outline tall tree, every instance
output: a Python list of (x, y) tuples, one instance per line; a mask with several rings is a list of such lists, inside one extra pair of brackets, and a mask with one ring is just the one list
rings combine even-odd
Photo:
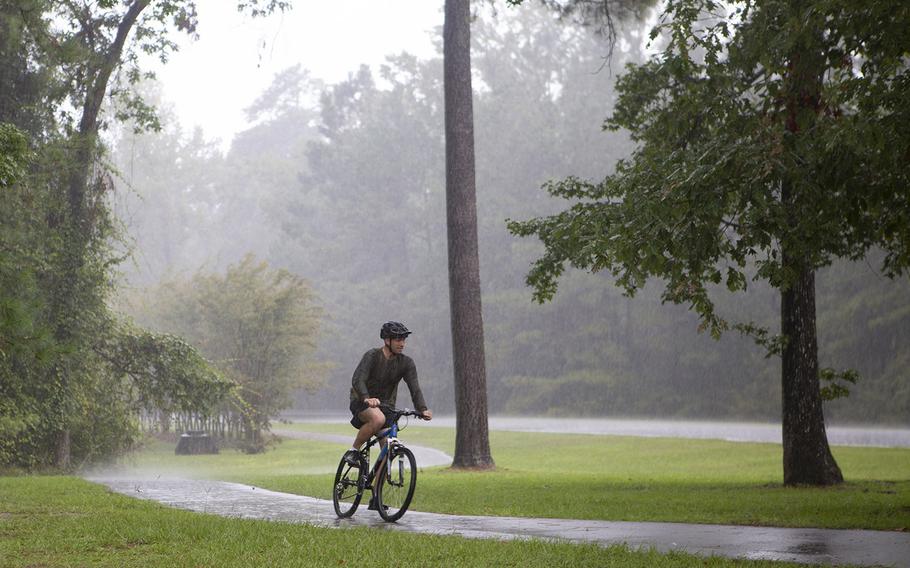
[[(83, 274), (88, 249), (94, 233), (92, 203), (87, 197), (91, 182), (90, 173), (97, 151), (96, 147), (99, 128), (99, 116), (112, 73), (120, 65), (126, 40), (140, 14), (148, 5), (151, 0), (134, 0), (123, 14), (109, 21), (90, 14), (90, 6), (64, 6), (64, 14), (72, 19), (74, 33), (69, 39), (85, 50), (86, 57), (76, 66), (83, 74), (75, 97), (80, 106), (81, 114), (73, 140), (73, 152), (65, 185), (67, 206), (59, 223), (66, 238), (61, 257), (61, 269), (52, 312), (61, 314), (55, 324), (55, 338), (59, 343), (72, 344), (77, 334), (75, 328), (80, 317), (79, 291), (86, 283)], [(71, 434), (68, 420), (74, 370), (72, 366), (60, 366), (53, 371), (60, 383), (60, 405), (62, 409), (59, 422), (56, 463), (63, 468), (70, 466)], [(116, 22), (111, 30), (111, 21)]]
[[(103, 194), (111, 186), (109, 177), (97, 159), (100, 151), (99, 133), (103, 127), (102, 110), (106, 96), (113, 95), (125, 102), (123, 115), (132, 117), (141, 128), (157, 126), (153, 109), (132, 94), (131, 86), (144, 76), (139, 66), (139, 54), (143, 52), (165, 59), (177, 46), (170, 37), (173, 30), (195, 35), (196, 9), (194, 0), (139, 0), (97, 2), (52, 0), (31, 0), (14, 5), (1, 4), (4, 23), (17, 23), (5, 28), (15, 31), (20, 44), (29, 46), (14, 53), (5, 45), (3, 54), (27, 54), (26, 63), (35, 68), (54, 71), (65, 95), (44, 96), (44, 100), (55, 102), (67, 97), (70, 103), (57, 110), (69, 117), (62, 122), (69, 139), (63, 149), (58, 180), (53, 183), (62, 206), (49, 214), (49, 227), (61, 235), (61, 248), (53, 258), (58, 267), (50, 271), (50, 309), (56, 342), (67, 347), (68, 355), (55, 364), (46, 382), (56, 385), (57, 465), (69, 466), (71, 445), (70, 410), (77, 406), (77, 382), (90, 376), (82, 355), (90, 351), (90, 337), (85, 325), (93, 320), (84, 312), (87, 305), (103, 306), (105, 261), (92, 253), (104, 247), (108, 218)], [(238, 6), (257, 16), (288, 5), (284, 0), (238, 0)], [(14, 72), (12, 76), (18, 79), (24, 75)], [(76, 113), (71, 117), (67, 107)], [(18, 80), (17, 86), (28, 85)]]
[(730, 325), (714, 311), (710, 286), (725, 283), (730, 292), (745, 290), (749, 277), (766, 280), (780, 291), (781, 336), (776, 337), (748, 323), (737, 326), (782, 357), (783, 474), (785, 484), (835, 485), (844, 479), (827, 445), (819, 380), (836, 374), (819, 370), (815, 312), (815, 272), (838, 258), (861, 259), (875, 245), (885, 250), (883, 272), (892, 278), (904, 274), (910, 264), (910, 117), (910, 69), (905, 58), (910, 48), (910, 6), (899, 0), (859, 4), (835, 0), (740, 1), (728, 4), (709, 0), (671, 0), (652, 38), (666, 31), (667, 48), (642, 66), (631, 66), (619, 82), (620, 100), (608, 126), (628, 128), (639, 145), (630, 160), (619, 163), (616, 173), (598, 184), (573, 178), (548, 185), (551, 194), (580, 202), (559, 215), (509, 225), (515, 235), (539, 235), (547, 249), (527, 277), (539, 301), (551, 298), (566, 264), (594, 271), (609, 269), (628, 293), (634, 293), (650, 276), (666, 280), (663, 300), (688, 304), (701, 315), (703, 326), (717, 336)]
[(474, 136), (470, 46), (470, 0), (446, 0), (444, 24), (444, 75), (446, 154), (446, 197), (450, 308), (455, 385), (456, 421), (456, 445), (453, 463), (454, 467), (490, 468), (494, 465), (489, 446), (486, 375), (479, 266), (474, 153)]

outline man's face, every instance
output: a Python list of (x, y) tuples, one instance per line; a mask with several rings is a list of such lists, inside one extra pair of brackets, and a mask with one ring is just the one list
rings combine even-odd
[(390, 338), (389, 341), (389, 348), (393, 354), (399, 354), (403, 352), (406, 342), (406, 338)]

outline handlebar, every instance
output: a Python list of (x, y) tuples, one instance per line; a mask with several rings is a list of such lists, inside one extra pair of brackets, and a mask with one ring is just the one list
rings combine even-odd
[(386, 404), (380, 403), (379, 408), (384, 409), (395, 415), (395, 421), (402, 417), (409, 416), (413, 416), (423, 420), (426, 420), (422, 412), (405, 408), (403, 409), (398, 409)]

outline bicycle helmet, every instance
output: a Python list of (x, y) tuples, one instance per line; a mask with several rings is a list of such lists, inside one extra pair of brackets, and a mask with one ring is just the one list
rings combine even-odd
[(382, 325), (380, 332), (380, 339), (398, 339), (405, 338), (412, 333), (404, 324), (398, 322), (390, 321)]

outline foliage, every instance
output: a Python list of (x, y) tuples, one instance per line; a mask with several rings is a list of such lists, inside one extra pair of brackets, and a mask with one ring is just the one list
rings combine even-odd
[[(145, 370), (160, 379), (167, 375), (174, 381), (156, 385), (159, 391), (213, 384), (202, 370), (198, 355), (162, 337), (124, 334), (106, 305), (114, 279), (113, 268), (123, 259), (113, 246), (119, 236), (107, 202), (113, 184), (97, 135), (106, 125), (102, 104), (107, 97), (122, 101), (113, 119), (129, 117), (139, 129), (157, 126), (154, 110), (130, 89), (146, 75), (138, 68), (141, 52), (165, 59), (176, 46), (170, 36), (173, 30), (193, 34), (197, 23), (193, 1), (139, 0), (128, 2), (77, 3), (51, 0), (28, 0), (21, 2), (0, 1), (0, 74), (4, 87), (0, 102), (0, 123), (10, 122), (28, 134), (34, 159), (26, 166), (17, 156), (24, 155), (26, 140), (3, 125), (0, 162), (2, 235), (0, 310), (3, 328), (0, 368), (0, 463), (31, 467), (54, 465), (65, 468), (110, 456), (130, 447), (136, 433), (134, 395)], [(258, 14), (288, 6), (285, 2), (252, 0), (241, 5)], [(210, 405), (211, 392), (208, 399), (183, 403), (193, 405)], [(171, 391), (166, 395), (182, 399), (188, 393)], [(141, 370), (140, 361), (154, 366)]]
[(849, 388), (842, 383), (856, 384), (859, 377), (858, 371), (851, 369), (847, 369), (840, 371), (830, 368), (824, 368), (819, 371), (819, 379), (825, 383), (821, 388), (821, 394), (823, 399), (828, 400), (833, 400), (849, 395)]
[[(286, 270), (269, 268), (268, 264), (248, 255), (237, 264), (229, 267), (224, 275), (199, 272), (190, 281), (175, 281), (163, 284), (154, 293), (155, 299), (146, 315), (152, 325), (185, 338), (218, 367), (221, 372), (237, 384), (240, 397), (248, 406), (244, 415), (247, 428), (249, 451), (261, 451), (265, 442), (260, 432), (269, 428), (271, 419), (291, 404), (294, 389), (316, 387), (322, 367), (313, 358), (322, 312), (308, 282)], [(209, 395), (205, 400), (217, 400)]]
[[(621, 35), (616, 22), (629, 21), (644, 21), (656, 2), (652, 0), (539, 0), (540, 4), (557, 14), (560, 19), (590, 27), (598, 34), (608, 38), (609, 50), (605, 60), (605, 65), (611, 65), (613, 57), (614, 48)], [(507, 4), (514, 7), (523, 4), (525, 0), (506, 0)]]
[[(446, 268), (444, 178), (442, 128), (442, 68), (440, 59), (423, 61), (408, 55), (390, 57), (377, 75), (362, 67), (346, 81), (330, 87), (321, 101), (321, 132), (324, 138), (309, 145), (304, 173), (290, 207), (281, 213), (283, 237), (271, 252), (303, 274), (313, 275), (340, 331), (331, 356), (339, 362), (332, 405), (338, 403), (343, 383), (349, 383), (349, 366), (375, 338), (374, 324), (395, 315), (417, 331), (409, 346), (417, 359), (423, 385), (434, 407), (453, 408)], [(507, 211), (539, 211), (547, 205), (522, 189), (574, 166), (586, 168), (598, 157), (618, 153), (614, 145), (625, 143), (624, 136), (597, 137), (598, 127), (584, 124), (580, 117), (604, 107), (604, 99), (589, 96), (592, 90), (609, 90), (607, 76), (591, 74), (600, 66), (601, 44), (582, 29), (564, 28), (543, 10), (530, 10), (506, 21), (474, 20), (471, 33), (475, 51), (472, 63), (478, 86), (475, 96), (478, 221), (481, 267), (495, 267), (482, 273), (490, 391), (495, 392), (516, 361), (491, 353), (495, 349), (508, 350), (510, 330), (499, 330), (532, 316), (519, 300), (503, 304), (490, 294), (519, 285), (512, 276), (526, 262), (527, 251), (516, 252), (508, 243), (501, 222)], [(492, 310), (504, 317), (488, 318)], [(332, 262), (342, 256), (351, 262)]]
[(50, 23), (42, 13), (43, 0), (0, 0), (0, 82), (4, 87), (0, 92), (0, 121), (14, 124), (23, 131), (36, 143), (45, 141), (56, 133), (55, 107), (66, 97), (54, 65), (41, 65), (40, 54), (50, 47)]
[[(135, 136), (128, 128), (117, 138), (115, 159), (128, 187), (117, 192), (137, 247), (136, 263), (124, 267), (131, 281), (144, 287), (164, 276), (204, 269), (217, 272), (250, 252), (309, 279), (331, 318), (323, 324), (318, 359), (335, 363), (323, 391), (300, 395), (298, 405), (313, 411), (345, 408), (352, 366), (367, 347), (377, 342), (375, 325), (395, 316), (417, 331), (407, 347), (418, 363), (422, 387), (435, 410), (453, 410), (444, 231), (441, 60), (402, 54), (389, 57), (379, 70), (355, 69), (344, 82), (321, 86), (301, 68), (288, 69), (250, 108), (255, 126), (237, 136), (226, 155), (198, 131), (181, 130), (174, 118), (162, 110), (162, 132)], [(568, 268), (551, 303), (529, 304), (522, 277), (542, 249), (535, 241), (512, 239), (501, 220), (546, 215), (558, 211), (559, 203), (534, 188), (551, 178), (600, 176), (631, 149), (626, 131), (603, 132), (594, 117), (607, 115), (615, 102), (614, 77), (603, 66), (604, 40), (531, 4), (516, 10), (501, 10), (496, 20), (483, 13), (472, 23), (480, 245), (490, 412), (576, 414), (583, 408), (558, 396), (577, 389), (590, 395), (582, 407), (591, 414), (780, 419), (778, 364), (737, 334), (724, 334), (719, 341), (689, 332), (700, 322), (685, 306), (661, 306), (661, 288), (654, 281), (628, 299), (602, 275), (594, 278)], [(837, 420), (906, 423), (910, 408), (907, 374), (910, 284), (881, 278), (862, 263), (840, 262), (818, 272), (821, 357), (827, 366), (859, 369), (864, 379), (847, 400), (832, 401), (825, 410)], [(763, 281), (750, 282), (746, 293), (712, 295), (718, 313), (768, 329), (779, 314), (778, 294)], [(615, 50), (613, 68), (637, 59), (642, 38), (636, 27), (619, 28), (629, 51)]]
[[(904, 102), (910, 94), (910, 73), (903, 58), (910, 44), (906, 29), (910, 12), (903, 3), (878, 2), (869, 11), (849, 3), (818, 1), (794, 18), (783, 2), (760, 5), (749, 2), (735, 3), (727, 16), (718, 2), (671, 2), (652, 39), (663, 33), (668, 43), (661, 55), (640, 66), (630, 66), (617, 85), (621, 95), (607, 127), (628, 129), (640, 145), (630, 160), (619, 162), (617, 173), (596, 184), (573, 177), (546, 185), (551, 195), (578, 202), (568, 210), (555, 216), (508, 224), (514, 235), (538, 235), (547, 248), (527, 277), (538, 302), (552, 298), (566, 264), (592, 271), (609, 270), (627, 293), (634, 294), (651, 276), (666, 280), (662, 300), (689, 305), (701, 317), (701, 327), (718, 337), (729, 325), (715, 310), (709, 291), (723, 284), (731, 293), (745, 290), (749, 280), (764, 280), (777, 288), (787, 289), (796, 276), (781, 250), (814, 270), (831, 264), (835, 258), (860, 259), (876, 245), (885, 251), (882, 269), (888, 276), (900, 276), (910, 261), (908, 208), (908, 113)], [(817, 48), (824, 61), (821, 94), (809, 113), (794, 115), (786, 102), (791, 53), (807, 36), (823, 43)], [(751, 323), (738, 325), (773, 352), (779, 352), (781, 340)], [(781, 188), (786, 184), (799, 194), (795, 200), (782, 199)], [(829, 394), (844, 394), (844, 386), (829, 386)], [(855, 382), (855, 374), (840, 375), (847, 382)]]
[[(110, 224), (102, 216), (96, 226), (97, 234), (89, 259), (78, 276), (83, 284), (75, 289), (79, 295), (68, 300), (79, 309), (80, 317), (71, 328), (77, 335), (64, 343), (55, 338), (53, 324), (61, 315), (50, 313), (60, 276), (54, 259), (60, 252), (60, 235), (48, 221), (57, 205), (44, 184), (46, 167), (54, 154), (51, 147), (44, 147), (36, 159), (37, 167), (17, 185), (3, 188), (0, 194), (0, 212), (3, 253), (0, 257), (0, 277), (3, 293), (0, 297), (0, 454), (0, 463), (32, 468), (50, 465), (54, 460), (56, 440), (53, 434), (59, 427), (63, 411), (72, 428), (71, 456), (77, 464), (103, 459), (132, 447), (137, 433), (135, 418), (140, 410), (150, 408), (201, 411), (222, 402), (229, 384), (213, 373), (195, 351), (177, 338), (150, 334), (118, 321), (104, 303), (110, 277), (111, 249), (105, 244), (112, 234)], [(68, 373), (71, 397), (65, 402), (61, 401), (60, 372)], [(106, 212), (102, 206), (97, 213), (103, 216)]]
[(32, 155), (25, 134), (11, 125), (0, 122), (0, 164), (2, 168), (0, 188), (0, 464), (17, 461), (19, 445), (32, 438), (42, 419), (42, 405), (34, 384), (59, 352), (51, 338), (52, 332), (45, 319), (45, 297), (40, 287), (39, 274), (45, 263), (43, 256), (48, 239), (41, 234), (39, 225), (44, 195), (31, 189), (22, 182), (26, 175)]
[[(29, 9), (21, 8), (19, 16), (40, 14), (40, 18), (55, 23), (44, 37), (34, 29), (24, 28), (25, 35), (38, 48), (43, 62), (59, 70), (62, 95), (71, 103), (57, 108), (64, 125), (83, 134), (108, 126), (105, 122), (94, 122), (98, 117), (87, 116), (86, 111), (99, 104), (105, 95), (117, 102), (117, 111), (111, 119), (119, 121), (131, 121), (137, 130), (160, 129), (157, 112), (134, 87), (139, 83), (154, 77), (154, 73), (142, 68), (143, 57), (151, 56), (165, 63), (178, 48), (175, 33), (197, 38), (198, 14), (195, 0), (134, 0), (127, 2), (102, 2), (86, 5), (59, 0), (30, 1)], [(256, 17), (290, 9), (290, 2), (283, 0), (236, 0), (237, 9)]]
[(230, 391), (235, 385), (221, 376), (198, 352), (181, 338), (166, 334), (157, 334), (122, 323), (118, 334), (112, 341), (99, 347), (115, 375), (127, 377), (131, 381), (133, 394), (131, 398), (137, 410), (171, 413), (182, 412), (211, 416), (228, 398)]
[[(616, 173), (597, 184), (571, 177), (548, 186), (550, 194), (579, 202), (559, 215), (508, 225), (516, 236), (539, 236), (547, 249), (527, 276), (540, 302), (552, 297), (565, 264), (593, 271), (608, 270), (630, 295), (653, 276), (665, 281), (662, 300), (690, 306), (701, 318), (701, 326), (717, 338), (729, 325), (716, 311), (708, 287), (724, 284), (730, 292), (744, 291), (750, 278), (765, 281), (781, 292), (783, 463), (784, 483), (828, 485), (844, 482), (825, 437), (822, 396), (841, 397), (855, 376), (819, 370), (816, 333), (815, 272), (840, 258), (860, 260), (875, 246), (884, 250), (883, 273), (895, 278), (910, 265), (910, 208), (910, 164), (910, 119), (904, 102), (910, 95), (910, 69), (904, 59), (910, 45), (910, 11), (904, 3), (881, 1), (872, 10), (839, 1), (741, 2), (728, 5), (710, 0), (670, 1), (652, 39), (663, 33), (668, 45), (643, 65), (630, 67), (617, 85), (620, 95), (609, 128), (627, 128), (639, 146), (630, 160), (619, 162)], [(776, 348), (762, 331), (759, 342)], [(822, 392), (819, 378), (830, 379)]]
[[(729, 17), (700, 28), (697, 18), (704, 11), (716, 15), (721, 5), (710, 2), (671, 2), (659, 31), (666, 31), (671, 41), (660, 57), (629, 70), (619, 83), (620, 99), (608, 126), (628, 128), (639, 145), (632, 159), (619, 164), (617, 173), (596, 184), (572, 177), (546, 186), (551, 195), (581, 202), (562, 214), (509, 226), (519, 236), (538, 235), (548, 247), (527, 278), (540, 302), (552, 298), (566, 263), (593, 271), (610, 270), (627, 292), (634, 293), (652, 275), (667, 280), (663, 300), (691, 304), (714, 335), (726, 328), (726, 322), (715, 313), (707, 292), (710, 284), (724, 284), (732, 292), (744, 290), (749, 279), (747, 260), (756, 260), (756, 277), (784, 287), (794, 277), (782, 264), (781, 241), (816, 268), (829, 265), (835, 257), (860, 258), (875, 244), (888, 251), (882, 267), (890, 275), (899, 275), (910, 261), (906, 253), (907, 201), (907, 108), (898, 102), (910, 95), (910, 72), (901, 60), (907, 48), (905, 27), (894, 22), (910, 17), (905, 5), (881, 2), (871, 11), (844, 2), (817, 2), (804, 24), (786, 20), (780, 2), (758, 10), (750, 2), (740, 3)], [(789, 136), (784, 125), (789, 119), (782, 101), (789, 51), (797, 37), (789, 27), (799, 24), (824, 33), (828, 71), (812, 132)], [(797, 183), (806, 196), (795, 204), (783, 204), (778, 193), (782, 178)]]
[(14, 185), (24, 174), (29, 154), (27, 137), (13, 125), (6, 123), (0, 123), (0, 189), (6, 189)]

